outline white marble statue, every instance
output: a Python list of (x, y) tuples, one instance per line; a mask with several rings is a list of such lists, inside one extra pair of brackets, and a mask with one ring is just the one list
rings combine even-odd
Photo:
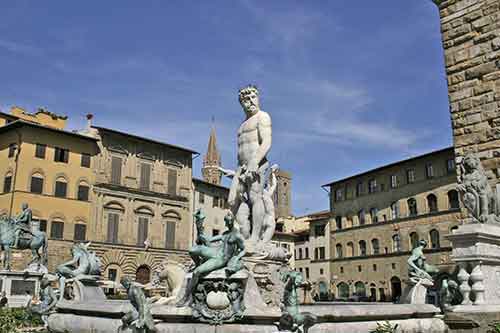
[(270, 221), (269, 214), (273, 215), (272, 219), (274, 222), (274, 206), (271, 212), (265, 201), (265, 192), (269, 168), (269, 163), (267, 159), (267, 155), (271, 147), (272, 137), (271, 119), (269, 114), (260, 109), (259, 100), (259, 92), (256, 86), (251, 85), (239, 90), (239, 101), (246, 116), (238, 131), (238, 166), (235, 172), (222, 169), (226, 176), (233, 178), (228, 199), (230, 207), (240, 227), (240, 231), (244, 238), (256, 243), (260, 241), (268, 242), (274, 233), (274, 224), (267, 226), (264, 221)]

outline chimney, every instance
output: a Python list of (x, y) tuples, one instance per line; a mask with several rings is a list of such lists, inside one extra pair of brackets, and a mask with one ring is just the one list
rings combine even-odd
[(94, 115), (89, 113), (89, 114), (86, 115), (87, 123), (87, 130), (90, 131), (92, 126), (92, 120), (94, 116), (92, 116)]

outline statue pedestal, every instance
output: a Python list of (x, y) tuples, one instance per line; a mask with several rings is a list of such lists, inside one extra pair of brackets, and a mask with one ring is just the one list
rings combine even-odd
[(458, 275), (459, 285), (459, 289), (463, 297), (462, 305), (467, 305), (500, 304), (500, 290), (498, 287), (500, 284), (500, 224), (488, 224), (470, 223), (462, 225), (451, 234), (446, 236), (451, 241), (453, 249), (451, 259), (461, 268)]
[(409, 286), (405, 290), (403, 294), (402, 301), (403, 304), (426, 304), (427, 289), (434, 285), (433, 281), (426, 278), (412, 278), (405, 283)]
[(44, 274), (40, 273), (24, 271), (25, 272), (15, 271), (0, 271), (0, 292), (5, 291), (9, 307), (25, 307), (31, 298), (37, 297), (40, 289), (40, 282)]

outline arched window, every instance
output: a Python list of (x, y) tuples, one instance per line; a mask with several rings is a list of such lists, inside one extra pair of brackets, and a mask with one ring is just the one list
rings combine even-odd
[(326, 301), (328, 300), (328, 296), (329, 292), (328, 291), (328, 287), (326, 283), (327, 282), (322, 281), (318, 283), (319, 294), (320, 300), (324, 300)]
[(44, 178), (42, 174), (40, 173), (35, 173), (31, 176), (30, 187), (30, 192), (33, 193), (42, 194), (43, 192)]
[(65, 198), (67, 195), (67, 179), (61, 176), (56, 179), (54, 190), (54, 194), (56, 197)]
[(149, 267), (146, 265), (142, 265), (140, 266), (139, 266), (136, 272), (136, 282), (137, 282), (144, 285), (150, 282), (150, 275), (151, 271)]
[(375, 256), (376, 255), (380, 253), (379, 240), (377, 239), (372, 239), (371, 243), (372, 245), (372, 252)]
[(395, 234), (392, 236), (393, 248), (393, 252), (400, 252), (401, 250), (401, 238), (399, 234)]
[(449, 209), (458, 209), (459, 207), (459, 199), (458, 192), (455, 190), (450, 190), (447, 195), (448, 195), (448, 199)]
[(402, 290), (401, 281), (398, 277), (395, 276), (391, 278), (391, 288), (392, 300), (395, 301), (399, 300), (402, 294)]
[(336, 245), (336, 257), (339, 258), (343, 258), (343, 255), (342, 246), (340, 243)]
[(364, 225), (365, 223), (365, 212), (363, 209), (358, 212), (358, 217), (359, 225)]
[(433, 213), (438, 211), (438, 206), (437, 197), (433, 194), (429, 194), (427, 197), (427, 203), (429, 211), (429, 213)]
[(177, 225), (181, 222), (181, 218), (180, 214), (172, 210), (170, 210), (163, 213), (162, 216), (164, 218), (165, 232), (165, 248), (170, 249), (175, 249), (177, 246), (177, 242), (176, 233)]
[(346, 252), (347, 257), (353, 257), (354, 255), (354, 244), (352, 242), (348, 242), (347, 245), (347, 254)]
[(63, 239), (64, 229), (64, 223), (62, 220), (58, 219), (56, 220), (51, 221), (50, 234), (50, 238), (55, 239)]
[(77, 200), (84, 201), (89, 201), (89, 192), (90, 188), (88, 184), (84, 181), (80, 181), (78, 185), (77, 194)]
[(399, 210), (399, 203), (396, 201), (397, 202), (393, 202), (390, 207), (391, 207), (391, 216), (392, 220), (398, 219), (400, 215)]
[(408, 212), (409, 216), (416, 216), (418, 213), (417, 207), (417, 203), (416, 199), (412, 198), (411, 198), (407, 200), (408, 208)]
[(354, 286), (355, 288), (355, 294), (360, 297), (366, 297), (366, 290), (365, 285), (363, 282), (359, 281), (357, 282), (356, 282)]
[(378, 221), (378, 209), (376, 208), (371, 208), (370, 211), (371, 223), (377, 223)]
[(412, 232), (411, 234), (410, 232), (410, 245), (411, 249), (417, 247), (419, 239), (418, 234), (416, 232)]
[(440, 248), (440, 242), (439, 231), (435, 229), (432, 229), (429, 234), (430, 238), (430, 242), (431, 248), (435, 249)]
[(360, 240), (362, 241), (359, 241), (359, 255), (362, 256), (366, 256), (367, 254), (366, 242), (364, 240)]
[(3, 189), (3, 193), (7, 193), (11, 191), (12, 185), (12, 174), (13, 173), (9, 172), (5, 175), (4, 180)]
[(346, 299), (349, 298), (349, 286), (347, 283), (343, 282), (342, 282), (337, 285), (338, 295), (338, 297), (342, 299)]

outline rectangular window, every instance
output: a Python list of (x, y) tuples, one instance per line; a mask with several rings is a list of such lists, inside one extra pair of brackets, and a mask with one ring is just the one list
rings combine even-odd
[(55, 162), (68, 163), (69, 157), (69, 151), (70, 150), (57, 147), (55, 147), (54, 158), (54, 160)]
[(3, 193), (7, 193), (11, 191), (12, 183), (12, 176), (6, 176), (4, 179)]
[(319, 259), (321, 260), (325, 259), (325, 247), (319, 247)]
[(356, 196), (361, 196), (363, 192), (363, 183), (360, 182), (360, 184), (359, 182), (356, 186)]
[(375, 193), (377, 189), (377, 183), (375, 179), (373, 179), (369, 181), (368, 185), (368, 189), (369, 193)]
[(390, 184), (391, 184), (391, 188), (397, 188), (398, 184), (398, 179), (397, 175), (391, 175)]
[(219, 203), (219, 199), (218, 197), (214, 197), (213, 199), (213, 203), (212, 206), (214, 207), (218, 207)]
[(305, 258), (309, 258), (309, 248), (305, 248)]
[(335, 218), (336, 224), (336, 228), (337, 230), (341, 230), (342, 228), (342, 217), (340, 216), (336, 216)]
[(87, 240), (86, 239), (86, 225), (84, 224), (75, 224), (74, 231), (74, 240), (81, 241)]
[(121, 181), (122, 175), (121, 177), (122, 169), (122, 158), (120, 157), (114, 156), (112, 157), (111, 166), (111, 182), (112, 184), (121, 185)]
[(10, 143), (12, 144), (9, 144), (8, 154), (8, 158), (10, 158), (14, 157), (16, 151), (17, 145), (14, 143)]
[(65, 182), (60, 181), (56, 181), (55, 187), (55, 191), (54, 195), (57, 197), (63, 198), (66, 197), (67, 191), (67, 183)]
[(455, 160), (453, 159), (448, 159), (446, 163), (447, 167), (447, 172), (450, 173), (454, 172), (455, 170)]
[(64, 223), (62, 222), (53, 221), (51, 224), (50, 237), (54, 239), (63, 239), (64, 225)]
[(33, 193), (42, 194), (43, 190), (43, 178), (36, 177), (32, 177), (31, 180), (30, 191)]
[(91, 164), (91, 158), (90, 154), (81, 153), (81, 166), (83, 167), (90, 168)]
[(174, 249), (175, 247), (175, 240), (176, 226), (176, 222), (168, 221), (166, 223), (166, 248), (169, 249)]
[(415, 182), (415, 170), (413, 169), (409, 169), (409, 171), (408, 169), (406, 173), (407, 175), (407, 183), (410, 184)]
[(77, 200), (84, 201), (88, 201), (89, 199), (89, 187), (85, 185), (79, 185), (78, 187)]
[(303, 257), (303, 252), (301, 248), (298, 250), (298, 256), (299, 254), (298, 259), (302, 259)]
[(335, 192), (335, 199), (336, 201), (340, 201), (343, 200), (343, 190), (341, 189), (337, 189)]
[(202, 193), (200, 192), (198, 196), (199, 202), (200, 204), (204, 204), (205, 202), (205, 197), (204, 193)]
[(44, 144), (36, 144), (35, 155), (36, 158), (45, 159), (46, 151), (46, 145)]
[(141, 247), (145, 247), (145, 242), (148, 236), (148, 232), (149, 220), (147, 217), (139, 217), (138, 222), (138, 228), (137, 245)]
[(168, 169), (168, 190), (167, 188), (168, 194), (175, 195), (177, 194), (177, 170), (172, 169)]
[(108, 220), (107, 237), (107, 241), (110, 243), (117, 244), (118, 242), (118, 236), (119, 218), (119, 214), (113, 213), (108, 213)]
[(434, 177), (434, 172), (432, 164), (431, 165), (430, 163), (426, 165), (426, 177), (429, 179)]
[(306, 279), (309, 279), (310, 277), (310, 272), (308, 267), (306, 267), (305, 270), (306, 275)]
[(38, 221), (39, 223), (39, 230), (45, 232), (47, 231), (47, 221), (45, 220), (40, 220)]
[(213, 229), (212, 232), (212, 236), (216, 236), (220, 234), (220, 230), (218, 229)]
[(317, 237), (320, 236), (324, 236), (325, 234), (325, 225), (323, 224), (321, 225), (315, 225), (314, 230), (315, 230), (315, 234)]
[(140, 189), (145, 190), (149, 190), (150, 188), (150, 179), (151, 169), (151, 165), (147, 163), (141, 163), (140, 180)]

